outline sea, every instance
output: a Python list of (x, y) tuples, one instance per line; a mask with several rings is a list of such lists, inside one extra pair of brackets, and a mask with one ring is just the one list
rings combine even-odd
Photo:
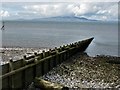
[(94, 39), (87, 49), (86, 51), (90, 56), (103, 55), (119, 56), (118, 51), (118, 23), (116, 22), (104, 22), (100, 21), (84, 22), (64, 22), (46, 21), (48, 22), (40, 21), (5, 21), (5, 30), (2, 31), (2, 46), (15, 47), (34, 47), (41, 48), (50, 48), (59, 47), (59, 46), (68, 44), (83, 40), (89, 38), (94, 37)]

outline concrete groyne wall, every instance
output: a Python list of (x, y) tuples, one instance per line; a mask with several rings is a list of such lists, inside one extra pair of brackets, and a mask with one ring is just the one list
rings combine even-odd
[(69, 45), (60, 46), (59, 48), (55, 48), (51, 50), (50, 48), (50, 50), (45, 52), (44, 50), (42, 53), (34, 53), (34, 55), (29, 57), (24, 56), (23, 59), (17, 60), (18, 61), (9, 60), (9, 63), (7, 64), (1, 65), (0, 67), (2, 70), (2, 74), (1, 72), (0, 76), (1, 74), (0, 79), (2, 82), (2, 89), (15, 88), (27, 88), (35, 78), (36, 77), (37, 77), (41, 76), (45, 74), (55, 67), (59, 64), (68, 59), (75, 54), (79, 52), (82, 52), (86, 50), (86, 49), (89, 45), (93, 39), (94, 38), (91, 38), (81, 41), (73, 43)]

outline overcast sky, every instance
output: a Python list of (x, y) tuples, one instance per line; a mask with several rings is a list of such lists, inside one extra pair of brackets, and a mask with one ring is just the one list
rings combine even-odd
[[(86, 2), (54, 2), (49, 2), (48, 4), (48, 0), (47, 1), (47, 2), (29, 2), (28, 3), (24, 2), (2, 2), (2, 6), (0, 10), (0, 16), (1, 16), (5, 19), (28, 19), (41, 18), (61, 16), (69, 16), (84, 17), (89, 19), (102, 20), (118, 20), (118, 2), (108, 2), (110, 0), (104, 0), (105, 2), (89, 2), (87, 0), (83, 0), (88, 2)], [(119, 0), (115, 0), (117, 1)]]

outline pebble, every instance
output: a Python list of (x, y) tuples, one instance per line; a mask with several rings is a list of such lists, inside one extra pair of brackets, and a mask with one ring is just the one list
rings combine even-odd
[(120, 88), (120, 85), (118, 85), (114, 88)]
[[(105, 64), (105, 66), (101, 66), (104, 64), (99, 64), (103, 61), (99, 61), (99, 59), (102, 60), (111, 58), (113, 59), (117, 59), (107, 56), (108, 57), (102, 56), (98, 56), (94, 58), (83, 54), (81, 55), (79, 55), (75, 56), (68, 61), (70, 62), (63, 63), (57, 67), (52, 70), (48, 73), (42, 77), (42, 78), (52, 82), (56, 82), (64, 85), (71, 88), (80, 88), (80, 86), (82, 86), (92, 88), (111, 88), (115, 87), (116, 88), (120, 88), (120, 85), (119, 86), (118, 83), (120, 84), (120, 78), (119, 79), (120, 73), (117, 77), (117, 74), (113, 72), (120, 72), (120, 69), (119, 71), (115, 71), (118, 70), (117, 66), (112, 66), (112, 64), (111, 63), (109, 67), (108, 64)], [(3, 57), (4, 58), (0, 58), (1, 61), (4, 61), (2, 62), (0, 62), (0, 64), (3, 64), (8, 63), (9, 58), (17, 59), (22, 58), (24, 54), (29, 55), (35, 54), (32, 52), (42, 52), (43, 49), (35, 50), (37, 49), (27, 48), (28, 49), (22, 48), (0, 48), (0, 50), (4, 50)], [(109, 73), (111, 76), (111, 77), (115, 77), (116, 81), (116, 83), (114, 79), (115, 78), (110, 78), (112, 82), (110, 83), (105, 81), (108, 77)], [(43, 50), (47, 51), (47, 49), (45, 49)], [(110, 73), (111, 71), (112, 73)], [(98, 57), (100, 58), (97, 58)]]
[[(108, 83), (110, 82), (105, 82), (108, 77), (108, 76), (111, 70), (111, 72), (113, 72), (117, 72), (115, 71), (119, 69), (116, 69), (116, 65), (115, 67), (110, 65), (111, 66), (102, 66), (101, 61), (98, 63), (99, 58), (95, 57), (95, 58), (87, 56), (81, 57), (80, 54), (78, 58), (77, 55), (75, 59), (75, 56), (68, 61), (72, 60), (70, 61), (72, 62), (67, 62), (63, 63), (57, 67), (50, 71), (50, 72), (43, 76), (43, 80), (44, 79), (46, 75), (48, 79), (49, 80), (52, 82), (54, 82), (62, 84), (66, 86), (66, 87), (73, 88), (80, 88), (82, 86), (90, 88), (112, 88), (116, 87), (116, 88), (120, 87), (120, 85), (114, 84), (116, 83), (120, 83), (120, 79), (119, 76), (114, 75), (114, 73), (113, 74), (111, 73), (111, 77), (114, 77), (118, 79), (118, 80), (119, 81), (115, 82), (114, 78), (109, 78), (112, 80), (109, 80), (114, 82)], [(111, 68), (113, 67), (114, 69)], [(92, 60), (92, 64), (91, 62)], [(106, 65), (108, 65), (107, 63)], [(66, 72), (67, 70), (67, 74)], [(107, 57), (108, 59), (108, 56)], [(105, 57), (104, 58), (105, 60)]]
[(15, 61), (23, 58), (23, 55), (26, 55), (27, 57), (35, 54), (34, 53), (34, 52), (41, 53), (43, 50), (48, 51), (48, 49), (42, 48), (25, 48), (18, 47), (14, 48), (0, 48), (0, 53), (3, 52), (5, 53), (0, 54), (0, 56), (2, 56), (1, 60), (0, 58), (0, 63), (1, 65), (7, 63), (8, 63), (10, 57), (11, 59), (12, 57), (13, 61)]

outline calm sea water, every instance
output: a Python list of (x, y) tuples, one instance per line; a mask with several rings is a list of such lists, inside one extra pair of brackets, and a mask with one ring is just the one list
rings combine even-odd
[(105, 23), (101, 22), (94, 23), (96, 22), (89, 23), (81, 22), (41, 22), (37, 21), (32, 22), (22, 21), (16, 21), (12, 22), (5, 22), (5, 29), (6, 30), (2, 31), (2, 41), (3, 39), (2, 45), (5, 46), (11, 46), (30, 47), (45, 47), (52, 48), (56, 46), (64, 45), (65, 44), (69, 44), (73, 42), (88, 38), (93, 37), (95, 38), (86, 51), (89, 55), (94, 56), (98, 54), (103, 54), (107, 55), (118, 56), (118, 28), (117, 23)]

